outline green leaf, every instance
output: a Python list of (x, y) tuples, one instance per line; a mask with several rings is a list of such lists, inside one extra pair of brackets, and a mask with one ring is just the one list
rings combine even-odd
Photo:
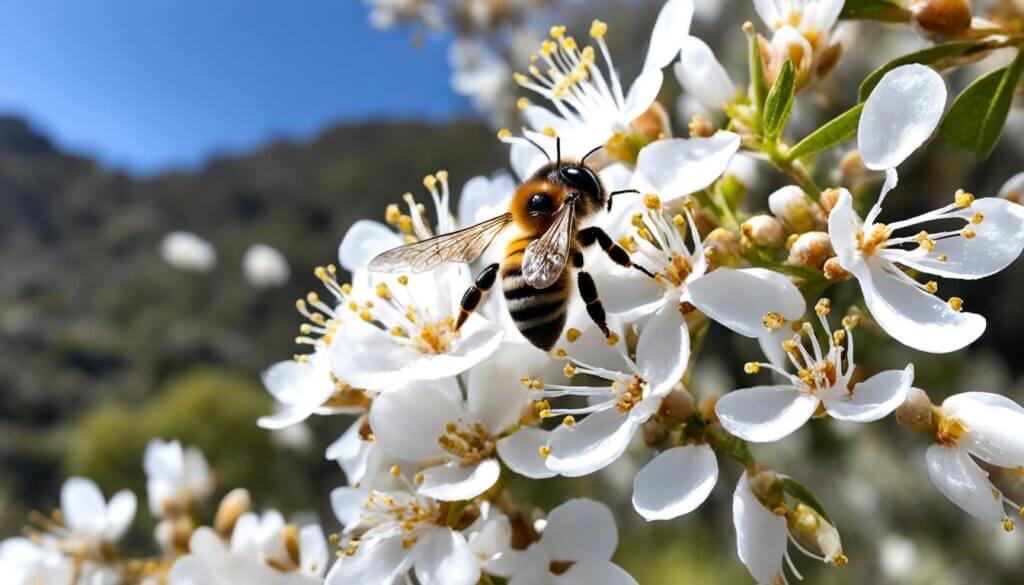
[(947, 142), (963, 150), (974, 153), (978, 160), (984, 160), (992, 153), (1000, 137), (1010, 109), (1014, 93), (1024, 70), (1024, 47), (1022, 47), (1014, 60), (1009, 66), (989, 72), (975, 80), (955, 99), (940, 128), (940, 137)]
[(750, 86), (748, 91), (751, 103), (753, 107), (759, 118), (763, 109), (766, 92), (766, 85), (761, 57), (760, 48), (757, 35), (754, 32), (752, 26), (748, 29), (744, 29), (748, 37), (748, 63), (750, 78)]
[(860, 103), (827, 123), (806, 137), (790, 149), (786, 156), (791, 160), (798, 159), (839, 144), (847, 140), (856, 134), (860, 117), (864, 104)]
[(871, 20), (891, 22), (908, 22), (912, 14), (897, 3), (886, 0), (846, 0), (839, 18), (850, 20)]
[(795, 69), (791, 60), (787, 60), (783, 66), (776, 80), (766, 98), (762, 126), (765, 137), (772, 142), (776, 141), (784, 129), (792, 111), (795, 95)]
[(899, 66), (913, 63), (926, 64), (930, 65), (942, 60), (960, 57), (988, 46), (985, 41), (963, 41), (943, 44), (934, 46), (899, 57), (885, 64), (867, 76), (861, 84), (859, 94), (859, 99), (864, 102), (886, 73)]
[(799, 482), (791, 477), (777, 473), (775, 475), (776, 479), (780, 484), (783, 490), (797, 500), (811, 508), (816, 512), (830, 524), (835, 527), (835, 523), (831, 518), (822, 504), (813, 493)]

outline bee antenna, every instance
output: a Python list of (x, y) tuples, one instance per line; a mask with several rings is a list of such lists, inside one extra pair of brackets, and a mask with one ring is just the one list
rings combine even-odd
[(529, 143), (539, 150), (547, 159), (549, 164), (552, 162), (550, 156), (545, 148), (544, 148), (534, 140), (529, 137), (524, 135), (523, 138)]
[(612, 192), (609, 194), (607, 206), (607, 210), (609, 213), (612, 209), (612, 205), (613, 197), (618, 195), (630, 193), (637, 194), (641, 192), (635, 189), (625, 189)]
[(561, 141), (560, 136), (556, 136), (556, 160), (557, 158), (556, 166), (560, 168), (561, 160)]
[(604, 147), (604, 145), (599, 145), (591, 150), (585, 155), (582, 157), (581, 164), (585, 164), (586, 160), (591, 156)]

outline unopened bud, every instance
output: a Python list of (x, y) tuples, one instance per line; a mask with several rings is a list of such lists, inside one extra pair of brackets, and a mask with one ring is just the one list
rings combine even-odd
[(937, 425), (933, 417), (933, 410), (931, 401), (926, 392), (918, 388), (911, 388), (904, 403), (896, 409), (895, 414), (897, 422), (906, 429), (915, 432), (931, 435), (935, 433)]
[(919, 0), (911, 6), (914, 22), (919, 29), (929, 36), (948, 37), (956, 37), (968, 30), (971, 26), (972, 14), (970, 0)]
[(838, 164), (838, 168), (844, 182), (851, 183), (864, 176), (868, 171), (858, 150), (854, 149), (849, 151), (842, 156)]
[(659, 412), (660, 417), (671, 423), (684, 423), (696, 413), (696, 405), (692, 394), (684, 388), (679, 388), (669, 393), (662, 401)]
[(656, 418), (652, 417), (642, 424), (642, 433), (645, 444), (652, 446), (660, 445), (668, 436), (668, 430), (664, 424)]
[(693, 116), (689, 124), (689, 133), (691, 137), (710, 137), (714, 135), (716, 131), (716, 129), (712, 121), (708, 117), (698, 114)]
[(773, 215), (777, 218), (791, 231), (797, 233), (802, 233), (825, 228), (825, 217), (820, 207), (810, 200), (803, 190), (795, 186), (786, 186), (776, 191), (769, 196), (769, 208)]
[(819, 199), (818, 205), (826, 218), (835, 206), (841, 193), (840, 189), (834, 188), (829, 188), (824, 190), (823, 190)]
[(765, 508), (772, 510), (779, 508), (783, 503), (783, 492), (772, 471), (761, 471), (752, 475), (749, 479), (750, 486), (752, 491)]
[(831, 257), (823, 264), (823, 273), (826, 279), (832, 282), (843, 282), (851, 279), (853, 275), (842, 267), (837, 257)]
[(251, 498), (249, 492), (243, 488), (236, 488), (225, 495), (218, 507), (214, 522), (214, 527), (219, 534), (226, 538), (230, 536), (238, 519), (244, 514), (250, 510), (251, 504)]
[(826, 262), (834, 253), (829, 236), (823, 232), (808, 232), (800, 235), (792, 245), (786, 264), (792, 266), (798, 266), (820, 271)]
[(738, 267), (740, 260), (740, 251), (739, 242), (734, 233), (723, 228), (716, 228), (704, 239), (704, 246), (710, 270), (723, 266), (730, 267)]
[(772, 247), (779, 247), (783, 244), (785, 235), (783, 227), (780, 221), (773, 217), (766, 215), (757, 215), (750, 218), (741, 225), (741, 232), (757, 246)]
[(797, 542), (810, 552), (823, 558), (827, 563), (842, 563), (841, 558), (843, 558), (841, 540), (837, 529), (811, 507), (801, 502), (797, 504), (786, 516), (787, 524), (790, 534)]

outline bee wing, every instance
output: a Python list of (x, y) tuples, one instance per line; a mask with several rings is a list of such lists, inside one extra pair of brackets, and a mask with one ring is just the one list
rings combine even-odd
[(536, 289), (543, 289), (548, 287), (558, 280), (567, 263), (570, 246), (575, 209), (575, 205), (570, 202), (562, 205), (554, 221), (545, 233), (539, 238), (530, 243), (525, 250), (522, 266), (522, 273), (527, 284)]
[(375, 257), (369, 264), (369, 269), (378, 272), (398, 272), (408, 270), (415, 272), (422, 272), (430, 270), (447, 263), (468, 263), (478, 258), (497, 235), (512, 219), (511, 212), (460, 230), (389, 250)]

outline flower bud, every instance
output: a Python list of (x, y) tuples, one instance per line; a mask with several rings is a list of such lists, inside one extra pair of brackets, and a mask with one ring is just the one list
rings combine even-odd
[(769, 196), (769, 208), (774, 216), (780, 220), (791, 232), (802, 233), (825, 228), (825, 217), (820, 207), (814, 204), (800, 188), (795, 186), (786, 186), (776, 191)]
[(799, 544), (812, 553), (821, 557), (825, 562), (840, 565), (846, 564), (846, 558), (843, 554), (840, 537), (837, 529), (816, 511), (806, 504), (800, 502), (786, 514), (787, 525), (790, 534)]
[(740, 259), (740, 251), (738, 239), (736, 238), (735, 234), (723, 228), (717, 228), (710, 233), (704, 241), (705, 251), (709, 266), (709, 271), (722, 266), (731, 267), (735, 267), (739, 265)]
[(668, 430), (664, 424), (655, 418), (651, 418), (644, 422), (641, 427), (644, 442), (649, 446), (656, 446), (663, 442), (668, 436)]
[(689, 133), (691, 137), (711, 137), (717, 130), (711, 120), (707, 117), (703, 115), (698, 114), (693, 116), (689, 124)]
[(751, 217), (741, 225), (741, 232), (757, 246), (772, 247), (778, 247), (782, 245), (784, 241), (784, 230), (782, 224), (776, 218), (766, 215), (759, 215)]
[(852, 274), (844, 269), (841, 265), (837, 257), (831, 257), (823, 264), (823, 273), (826, 279), (832, 282), (843, 282), (852, 279)]
[(821, 232), (807, 232), (799, 236), (792, 245), (786, 264), (792, 266), (798, 266), (820, 271), (826, 262), (834, 253), (828, 234)]
[(819, 199), (819, 206), (825, 216), (827, 217), (835, 206), (841, 193), (840, 189), (834, 188), (830, 188), (823, 190)]
[(672, 423), (683, 423), (690, 419), (696, 412), (696, 405), (692, 394), (684, 388), (679, 388), (666, 395), (661, 404), (659, 412), (659, 416), (666, 421)]
[(970, 29), (972, 19), (971, 6), (969, 0), (921, 0), (910, 6), (916, 26), (922, 31), (931, 35), (942, 37), (956, 37)]
[(931, 435), (935, 433), (937, 425), (933, 417), (933, 406), (926, 392), (918, 388), (911, 388), (904, 403), (896, 409), (895, 414), (898, 423), (909, 431)]
[(214, 526), (217, 532), (225, 538), (230, 536), (238, 519), (244, 514), (250, 510), (251, 504), (251, 500), (249, 492), (243, 488), (236, 488), (225, 495), (218, 507), (214, 522)]
[(809, 41), (794, 28), (787, 26), (775, 31), (770, 42), (759, 35), (759, 41), (766, 84), (774, 85), (786, 61), (791, 61), (795, 69), (795, 87), (798, 91), (809, 81), (814, 60), (814, 50)]
[(774, 472), (765, 470), (757, 473), (750, 477), (749, 482), (752, 491), (765, 508), (774, 513), (776, 510), (780, 509), (783, 503), (783, 492), (778, 481), (777, 482)]

